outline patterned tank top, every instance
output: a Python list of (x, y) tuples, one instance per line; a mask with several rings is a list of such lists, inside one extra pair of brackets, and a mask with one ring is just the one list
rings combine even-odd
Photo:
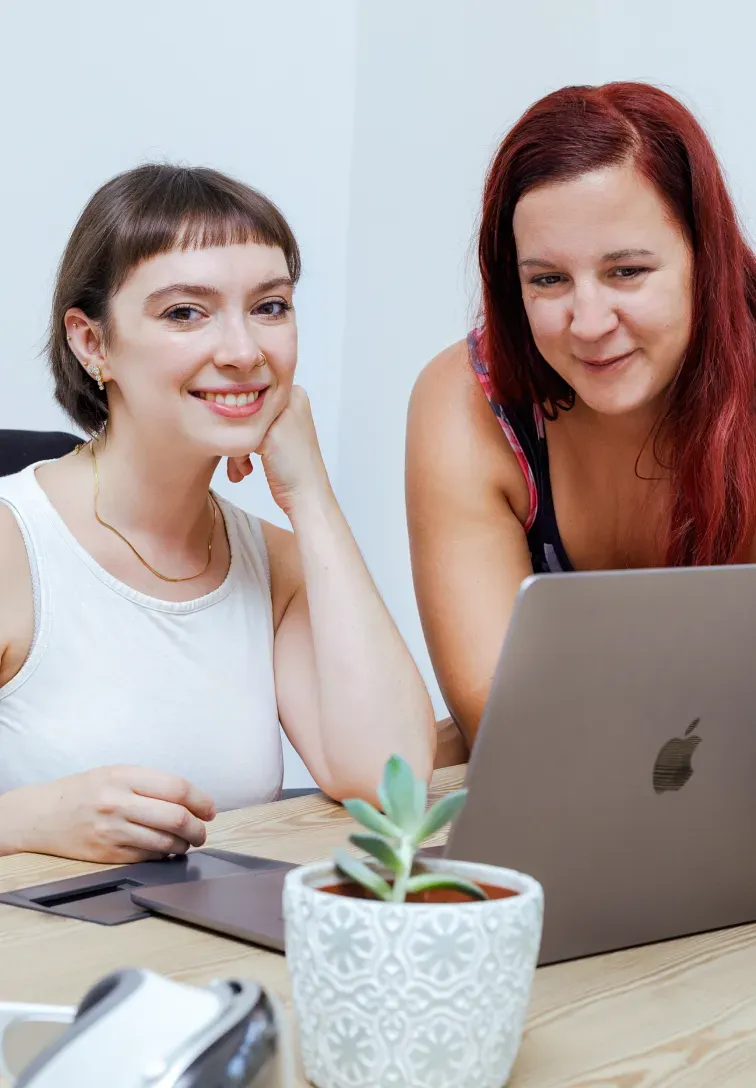
[(518, 461), (527, 484), (529, 496), (529, 512), (524, 525), (534, 573), (550, 573), (572, 571), (572, 566), (563, 546), (557, 525), (550, 479), (548, 452), (543, 412), (539, 404), (502, 405), (497, 398), (482, 351), (482, 329), (473, 329), (467, 339), (471, 363), (504, 434)]

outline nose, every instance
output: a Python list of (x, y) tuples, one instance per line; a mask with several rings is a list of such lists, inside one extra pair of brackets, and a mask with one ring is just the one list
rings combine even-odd
[(221, 334), (214, 353), (214, 362), (217, 367), (233, 367), (240, 370), (248, 370), (260, 364), (263, 357), (260, 345), (255, 334), (255, 330), (242, 317), (225, 321), (222, 326)]
[(618, 314), (600, 287), (595, 285), (575, 286), (570, 326), (570, 332), (578, 339), (585, 342), (596, 342), (615, 330), (619, 323)]

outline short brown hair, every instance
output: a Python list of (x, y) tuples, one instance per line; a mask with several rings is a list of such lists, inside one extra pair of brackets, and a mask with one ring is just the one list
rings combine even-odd
[(301, 268), (299, 248), (292, 232), (279, 209), (259, 191), (210, 168), (188, 168), (165, 164), (148, 164), (117, 175), (96, 191), (85, 207), (68, 242), (58, 269), (46, 352), (55, 382), (55, 398), (75, 423), (90, 435), (100, 433), (108, 419), (107, 397), (87, 375), (68, 346), (63, 317), (75, 306), (101, 325), (107, 340), (109, 302), (135, 266), (152, 256), (169, 250), (253, 242), (282, 248), (292, 280), (297, 283)]

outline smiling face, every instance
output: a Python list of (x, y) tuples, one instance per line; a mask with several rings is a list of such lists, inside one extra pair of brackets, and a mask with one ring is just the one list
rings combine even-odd
[[(154, 256), (135, 267), (109, 303), (109, 336), (98, 363), (107, 382), (110, 426), (119, 427), (128, 419), (143, 433), (150, 431), (169, 439), (172, 450), (195, 450), (209, 456), (243, 455), (258, 448), (271, 424), (287, 404), (294, 377), (297, 355), (297, 331), (292, 301), (293, 287), (282, 249), (252, 242), (204, 248), (176, 249)], [(78, 310), (66, 314), (67, 327), (84, 316)]]
[(526, 193), (516, 205), (513, 225), (524, 305), (535, 344), (546, 361), (574, 389), (578, 399), (595, 412), (612, 416), (654, 410), (677, 374), (689, 342), (691, 331), (693, 261), (687, 238), (654, 188), (628, 164), (599, 170), (569, 181), (546, 185)]

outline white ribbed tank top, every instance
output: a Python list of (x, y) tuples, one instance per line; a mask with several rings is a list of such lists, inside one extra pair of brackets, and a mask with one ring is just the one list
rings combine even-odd
[(127, 764), (151, 767), (184, 776), (212, 797), (219, 811), (264, 802), (278, 797), (284, 772), (273, 668), (273, 627), (268, 556), (259, 520), (216, 496), (226, 524), (231, 554), (230, 571), (220, 588), (189, 602), (164, 602), (132, 589), (111, 576), (78, 544), (36, 480), (35, 465), (0, 481), (0, 501), (11, 508), (22, 530), (32, 573), (35, 616), (34, 644), (20, 672), (0, 690), (0, 792), (106, 765)]

